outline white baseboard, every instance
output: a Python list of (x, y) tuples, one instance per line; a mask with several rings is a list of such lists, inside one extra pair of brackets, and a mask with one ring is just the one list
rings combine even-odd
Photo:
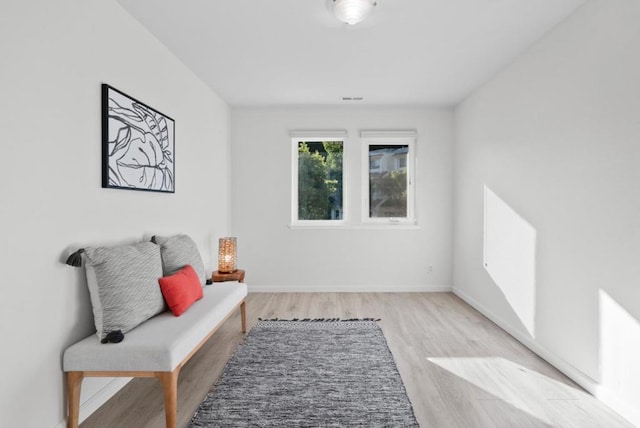
[[(129, 382), (133, 378), (112, 378), (114, 379), (107, 383), (104, 387), (84, 401), (80, 406), (79, 413), (79, 423), (81, 423), (89, 417), (94, 412), (105, 403)], [(55, 428), (66, 428), (67, 424), (66, 418), (58, 424), (57, 424)]]
[(449, 285), (262, 285), (248, 284), (248, 292), (266, 292), (270, 293), (291, 292), (293, 293), (298, 292), (357, 292), (361, 293), (372, 292), (451, 292), (453, 288)]
[(484, 306), (458, 288), (453, 287), (452, 292), (492, 321), (533, 352), (553, 366), (620, 415), (636, 426), (640, 427), (640, 415), (637, 410), (626, 404), (608, 389), (604, 387), (595, 380), (564, 360), (542, 346), (537, 342), (521, 332), (499, 317), (490, 311)]

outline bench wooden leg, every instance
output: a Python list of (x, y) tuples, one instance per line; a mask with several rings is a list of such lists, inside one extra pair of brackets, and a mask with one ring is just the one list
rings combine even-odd
[(172, 372), (160, 372), (156, 373), (156, 377), (163, 383), (166, 428), (177, 428), (177, 384), (179, 368), (178, 368)]
[(67, 372), (67, 383), (68, 405), (68, 411), (67, 428), (77, 428), (79, 423), (79, 410), (81, 386), (84, 375), (83, 372), (74, 371), (74, 372)]
[(247, 302), (243, 301), (240, 306), (241, 318), (242, 329), (242, 333), (246, 333), (247, 328), (246, 327), (246, 303)]

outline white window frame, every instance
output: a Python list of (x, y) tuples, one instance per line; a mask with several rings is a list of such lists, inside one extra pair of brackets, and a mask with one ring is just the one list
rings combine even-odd
[[(415, 199), (416, 199), (415, 183), (417, 158), (416, 151), (417, 132), (413, 131), (367, 131), (363, 130), (360, 133), (362, 148), (362, 166), (361, 185), (362, 199), (361, 218), (362, 224), (375, 225), (416, 225)], [(407, 217), (401, 217), (371, 218), (369, 215), (370, 208), (369, 187), (369, 145), (404, 145), (408, 146), (408, 151), (406, 163), (407, 179)]]
[[(335, 131), (290, 131), (291, 143), (292, 164), (291, 215), (290, 227), (342, 227), (348, 224), (348, 200), (346, 180), (347, 176), (345, 159), (347, 139), (347, 132), (342, 130)], [(343, 151), (342, 192), (342, 202), (343, 218), (332, 220), (302, 220), (298, 219), (298, 214), (299, 210), (298, 203), (298, 147), (300, 142), (309, 142), (311, 141), (341, 141), (343, 145)]]

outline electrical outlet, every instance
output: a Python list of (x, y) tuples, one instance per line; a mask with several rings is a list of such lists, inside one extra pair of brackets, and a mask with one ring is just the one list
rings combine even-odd
[(431, 273), (433, 270), (433, 266), (429, 265), (427, 268), (427, 273)]

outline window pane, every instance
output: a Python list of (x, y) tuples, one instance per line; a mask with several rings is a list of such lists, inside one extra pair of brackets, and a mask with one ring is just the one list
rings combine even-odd
[(298, 142), (298, 220), (341, 220), (343, 216), (343, 141), (318, 141), (314, 142)]
[(369, 218), (404, 218), (408, 217), (407, 200), (408, 183), (407, 178), (407, 158), (409, 145), (369, 145)]

